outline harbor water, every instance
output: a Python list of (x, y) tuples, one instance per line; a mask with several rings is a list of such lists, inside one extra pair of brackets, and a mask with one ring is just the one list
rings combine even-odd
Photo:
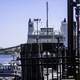
[(15, 56), (13, 55), (7, 54), (9, 55), (1, 54), (0, 57), (0, 64), (8, 64), (10, 61), (15, 59)]

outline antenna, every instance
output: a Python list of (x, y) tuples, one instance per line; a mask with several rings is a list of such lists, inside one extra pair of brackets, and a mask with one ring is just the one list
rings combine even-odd
[(48, 35), (48, 2), (46, 2), (46, 21), (47, 33), (47, 37)]

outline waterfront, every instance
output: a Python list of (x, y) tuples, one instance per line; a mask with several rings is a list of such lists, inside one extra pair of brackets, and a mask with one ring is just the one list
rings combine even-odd
[(10, 55), (8, 54), (9, 55), (4, 54), (1, 54), (0, 57), (0, 64), (7, 64), (12, 60), (17, 58), (12, 56), (14, 55)]

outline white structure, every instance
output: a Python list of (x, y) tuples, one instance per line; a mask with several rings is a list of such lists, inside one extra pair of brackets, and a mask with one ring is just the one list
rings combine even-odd
[(63, 43), (63, 39), (62, 35), (58, 34), (55, 34), (54, 29), (49, 27), (47, 28), (40, 28), (40, 32), (39, 30), (37, 35), (37, 31), (34, 30), (33, 21), (32, 23), (30, 19), (29, 18), (28, 29), (28, 38), (27, 43), (38, 43), (36, 42), (41, 43), (57, 43), (58, 42), (58, 38), (59, 38), (59, 42), (62, 43)]
[(65, 47), (68, 47), (68, 33), (67, 29), (68, 31), (67, 27), (67, 23), (65, 18), (61, 23), (61, 32), (64, 38), (64, 41), (63, 42)]
[(32, 23), (31, 19), (29, 19), (28, 26), (28, 35), (32, 35), (32, 34), (34, 30), (33, 21)]

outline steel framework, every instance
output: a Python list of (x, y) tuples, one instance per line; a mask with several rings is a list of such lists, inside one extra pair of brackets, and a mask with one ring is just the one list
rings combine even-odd
[[(59, 43), (59, 40), (58, 43), (42, 43), (24, 44), (21, 45), (21, 60), (22, 66), (21, 64), (22, 68), (22, 80), (72, 80), (70, 79), (76, 80), (80, 80), (79, 61), (80, 58), (79, 53), (79, 16), (80, 12), (79, 11), (80, 7), (77, 5), (80, 4), (80, 1), (78, 0), (68, 0), (67, 2), (68, 8), (67, 6), (68, 12), (68, 18), (67, 16), (68, 23), (68, 48), (65, 48), (63, 44)], [(76, 15), (75, 19), (76, 17), (76, 27), (77, 29), (76, 28), (77, 37), (75, 38), (76, 42), (75, 49), (73, 44), (74, 42), (73, 28), (74, 20), (74, 9), (76, 13), (75, 15)]]

